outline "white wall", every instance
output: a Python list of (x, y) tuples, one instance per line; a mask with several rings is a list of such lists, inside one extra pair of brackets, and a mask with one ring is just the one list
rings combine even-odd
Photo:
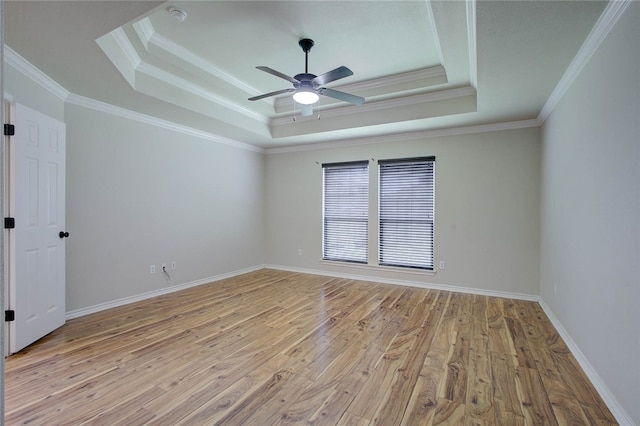
[(543, 144), (541, 202), (541, 295), (593, 367), (636, 424), (640, 424), (640, 364), (640, 78), (640, 2), (631, 5), (583, 70), (543, 126), (542, 137)]
[[(539, 176), (540, 156), (539, 129), (526, 129), (431, 138), (406, 142), (393, 142), (309, 151), (269, 154), (266, 160), (266, 263), (277, 266), (416, 282), (467, 287), (483, 290), (532, 295), (538, 294), (539, 276)], [(346, 264), (321, 262), (322, 198), (322, 163), (357, 160), (414, 157), (436, 155), (436, 212), (435, 259), (446, 261), (446, 269), (434, 275), (412, 272), (397, 268), (393, 271), (377, 269), (377, 229), (374, 225), (377, 215), (377, 164), (370, 161), (370, 242), (369, 261), (371, 268), (359, 268)], [(302, 249), (302, 256), (298, 255), (298, 249)]]
[[(173, 285), (191, 282), (263, 264), (263, 154), (212, 142), (78, 106), (67, 104), (65, 114), (67, 130), (67, 228), (71, 235), (67, 244), (67, 306), (70, 311), (164, 288), (169, 285), (161, 272), (160, 263), (177, 261), (177, 269), (170, 271)], [(150, 264), (156, 264), (157, 274), (149, 274)]]

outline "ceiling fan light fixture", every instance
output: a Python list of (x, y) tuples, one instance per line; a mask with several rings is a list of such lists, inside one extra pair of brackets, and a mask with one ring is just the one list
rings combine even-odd
[(293, 99), (298, 103), (304, 105), (311, 105), (317, 102), (319, 98), (318, 94), (313, 91), (307, 90), (297, 90), (293, 95)]

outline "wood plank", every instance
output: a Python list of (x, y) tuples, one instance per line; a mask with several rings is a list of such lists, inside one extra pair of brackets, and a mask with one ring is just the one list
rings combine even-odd
[(554, 413), (559, 425), (588, 425), (590, 423), (569, 387), (560, 381), (554, 380), (543, 376), (542, 380), (552, 406)]
[(515, 367), (512, 355), (493, 352), (491, 352), (491, 363), (493, 383), (494, 397), (495, 420), (496, 424), (521, 425), (525, 425), (525, 418), (522, 409), (522, 404), (518, 398), (518, 394), (515, 376)]
[(465, 403), (466, 413), (466, 421), (475, 424), (492, 424), (495, 417), (493, 405), (493, 381), (490, 358), (487, 311), (488, 305), (488, 296), (474, 296), (473, 312), (472, 335), (469, 352), (467, 388), (467, 395)]
[(5, 361), (6, 424), (150, 424), (302, 424), (345, 425), (381, 424), (426, 425), (615, 424), (615, 420), (537, 303), (272, 270), (262, 270), (78, 318)]
[(544, 388), (538, 371), (535, 369), (520, 367), (516, 369), (516, 382), (518, 393), (523, 409), (523, 413), (527, 424), (547, 424), (552, 426), (558, 424), (557, 420), (554, 414), (549, 397)]

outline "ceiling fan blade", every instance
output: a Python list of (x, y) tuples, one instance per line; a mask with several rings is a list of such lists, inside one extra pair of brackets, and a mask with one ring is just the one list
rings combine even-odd
[(340, 100), (356, 105), (361, 105), (364, 103), (365, 99), (361, 97), (350, 94), (343, 92), (327, 88), (320, 88), (318, 91), (320, 94)]
[(248, 98), (249, 101), (254, 101), (273, 96), (289, 92), (292, 92), (296, 90), (295, 88), (287, 88), (289, 89), (284, 89), (264, 94)]
[(316, 77), (313, 80), (313, 82), (319, 85), (324, 85), (330, 82), (347, 77), (353, 75), (353, 72), (348, 68), (344, 66), (340, 66), (340, 67)]
[(294, 79), (294, 78), (280, 72), (271, 68), (264, 66), (257, 66), (256, 68), (263, 71), (273, 75), (279, 77), (292, 83), (297, 83), (298, 81)]

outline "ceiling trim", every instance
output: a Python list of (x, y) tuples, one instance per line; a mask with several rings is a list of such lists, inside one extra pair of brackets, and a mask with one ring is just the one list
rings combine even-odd
[[(476, 91), (474, 88), (468, 86), (464, 87), (443, 90), (410, 96), (368, 103), (358, 106), (345, 106), (321, 111), (323, 118), (341, 117), (346, 115), (366, 113), (403, 107), (412, 105), (421, 104), (475, 95)], [(290, 116), (284, 116), (271, 119), (271, 126), (276, 126), (291, 125), (291, 120)], [(316, 120), (313, 116), (309, 117), (301, 117), (297, 120), (302, 121)]]
[[(219, 105), (242, 114), (257, 121), (268, 124), (269, 120), (264, 116), (247, 109), (216, 95), (215, 93), (198, 85), (143, 61), (136, 70), (141, 73), (169, 84), (180, 90), (188, 92), (205, 100)], [(135, 91), (139, 90), (134, 87)]]
[(21, 73), (63, 101), (67, 99), (70, 94), (71, 93), (58, 83), (52, 79), (8, 46), (5, 43), (4, 48), (4, 61)]
[(535, 119), (534, 119), (468, 126), (428, 130), (416, 132), (402, 133), (366, 137), (354, 139), (347, 139), (323, 143), (318, 143), (278, 148), (265, 148), (264, 153), (268, 155), (309, 151), (336, 148), (365, 145), (384, 143), (393, 143), (416, 140), (459, 135), (500, 131), (539, 127), (541, 123)]
[(626, 10), (633, 0), (618, 0), (614, 1), (609, 1), (603, 12), (600, 16), (571, 63), (567, 68), (539, 113), (537, 119), (541, 122), (545, 121), (560, 101), (565, 93), (570, 87), (593, 55)]
[(444, 57), (442, 50), (438, 29), (436, 23), (431, 1), (425, 1), (426, 5), (426, 8), (430, 26), (433, 28), (433, 32), (435, 40), (434, 40), (438, 55), (440, 64), (443, 65), (445, 64)]
[[(258, 122), (265, 124), (269, 123), (268, 117), (250, 110), (217, 95), (213, 92), (203, 87), (146, 62), (141, 58), (123, 29), (120, 27), (97, 39), (96, 41), (107, 57), (134, 90), (158, 98), (152, 93), (141, 92), (136, 83), (135, 73), (140, 73), (163, 82), (179, 90), (187, 92), (200, 98), (241, 114)], [(121, 62), (122, 67), (119, 67), (114, 55), (118, 53), (118, 48), (127, 60)], [(116, 47), (110, 48), (104, 41), (110, 38), (115, 41)]]
[(468, 42), (469, 66), (469, 78), (471, 86), (477, 89), (477, 49), (476, 26), (476, 0), (467, 0), (466, 3), (467, 30)]
[(235, 147), (241, 149), (264, 154), (264, 149), (253, 145), (199, 130), (155, 117), (144, 114), (72, 93), (44, 73), (8, 46), (4, 44), (4, 53), (3, 58), (5, 63), (11, 66), (38, 85), (42, 87), (58, 97), (61, 101), (113, 115), (189, 135)]
[[(390, 86), (398, 84), (411, 83), (418, 81), (440, 77), (446, 78), (446, 72), (442, 65), (435, 66), (397, 74), (368, 80), (364, 81), (336, 86), (335, 88), (343, 91), (356, 93)], [(293, 97), (289, 95), (283, 97), (277, 98), (275, 103), (276, 109), (284, 108), (293, 104)]]
[[(142, 63), (142, 60), (133, 46), (130, 41), (122, 27), (118, 27), (110, 33), (115, 41), (122, 51), (134, 70)], [(99, 44), (98, 40), (95, 41)]]
[(259, 90), (228, 74), (196, 54), (156, 32), (149, 18), (147, 17), (137, 22), (133, 25), (137, 32), (146, 49), (149, 50), (148, 44), (152, 44), (159, 49), (172, 55), (191, 65), (204, 71), (209, 74), (214, 76), (239, 89), (253, 95), (260, 94)]
[(363, 145), (387, 142), (397, 142), (456, 135), (517, 129), (541, 126), (541, 122), (535, 119), (480, 125), (430, 130), (420, 132), (402, 133), (320, 143), (279, 148), (262, 148), (246, 143), (224, 137), (137, 112), (79, 95), (73, 94), (64, 88), (10, 48), (5, 45), (4, 57), (5, 62), (39, 85), (70, 104), (86, 108), (151, 125), (253, 152), (271, 155), (283, 153), (308, 151), (338, 147)]
[(67, 103), (120, 117), (174, 131), (184, 134), (216, 142), (249, 151), (260, 153), (264, 153), (264, 149), (242, 142), (199, 130), (172, 122), (116, 106), (83, 96), (74, 94), (70, 94), (66, 101)]
[(140, 20), (136, 22), (132, 25), (135, 31), (143, 45), (145, 50), (148, 50), (148, 45), (149, 41), (155, 32), (155, 30), (148, 17)]

